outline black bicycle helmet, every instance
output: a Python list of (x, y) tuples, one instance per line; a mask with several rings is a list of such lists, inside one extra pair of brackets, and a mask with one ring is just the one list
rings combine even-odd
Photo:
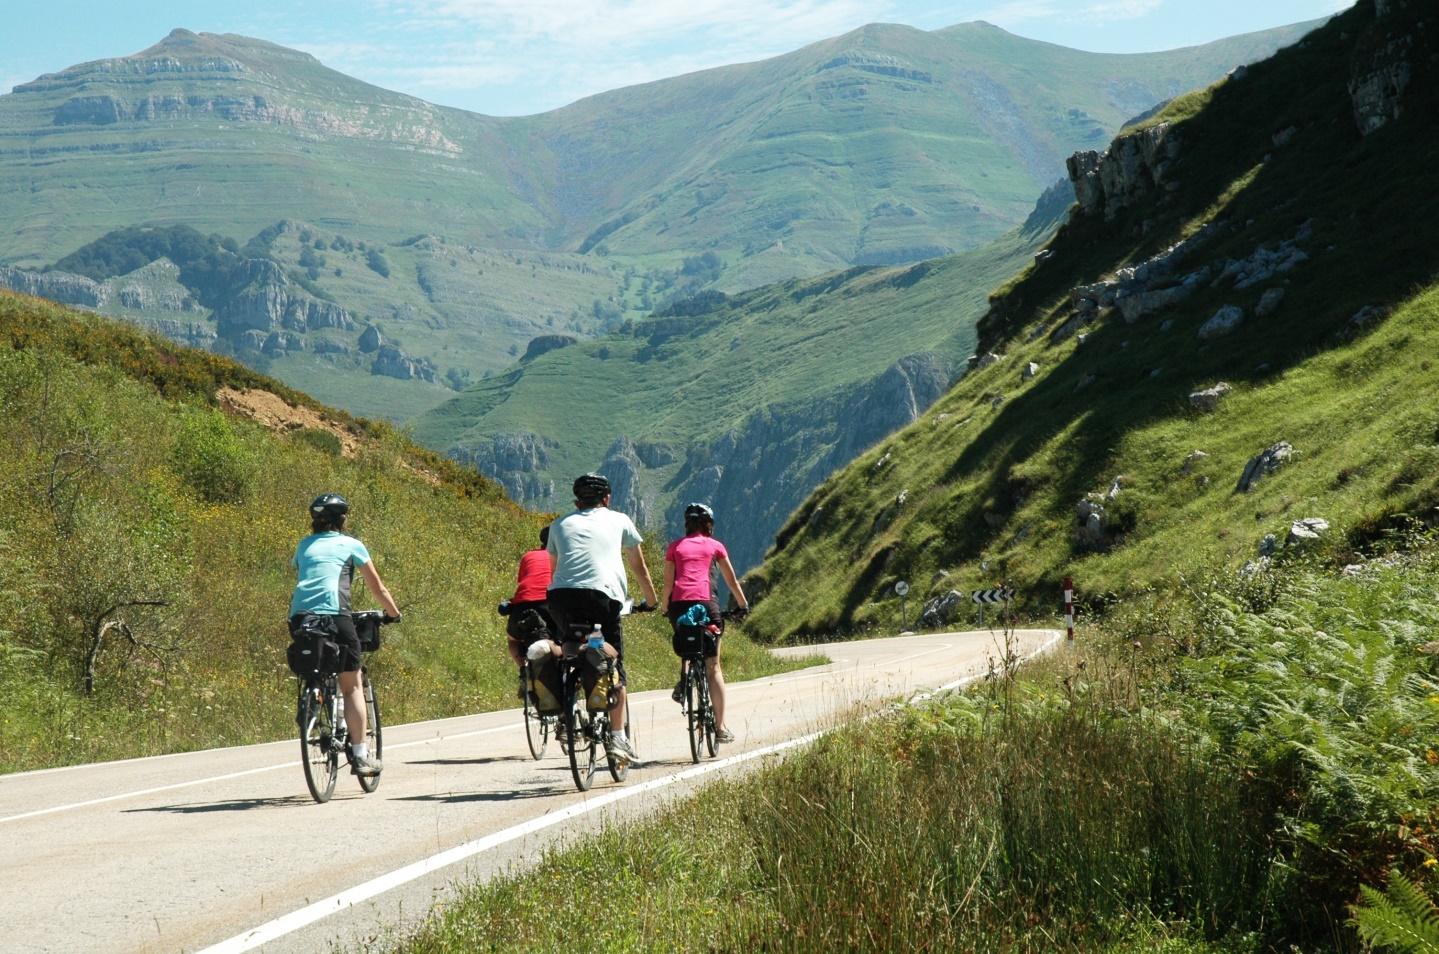
[(684, 511), (684, 519), (687, 521), (693, 518), (702, 518), (713, 522), (714, 518), (713, 510), (707, 505), (702, 503), (694, 502), (687, 505)]
[(322, 517), (331, 518), (348, 514), (349, 508), (347, 501), (339, 494), (327, 493), (316, 498), (310, 505), (310, 512), (313, 517)]
[(577, 500), (600, 500), (611, 493), (611, 486), (609, 480), (601, 474), (591, 472), (582, 475), (576, 479), (573, 485), (573, 494)]

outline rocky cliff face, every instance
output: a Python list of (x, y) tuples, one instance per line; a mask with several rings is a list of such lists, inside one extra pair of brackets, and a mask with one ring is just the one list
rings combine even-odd
[(448, 456), (470, 465), (499, 481), (512, 499), (555, 509), (562, 504), (556, 500), (555, 481), (536, 476), (548, 468), (549, 462), (546, 450), (558, 446), (551, 440), (543, 440), (533, 433), (516, 432), (496, 435), (489, 440), (472, 445), (459, 445), (448, 450)]
[[(1366, 136), (1400, 117), (1408, 105), (1411, 87), (1432, 88), (1420, 74), (1427, 74), (1434, 69), (1439, 50), (1439, 26), (1432, 22), (1433, 6), (1413, 0), (1372, 0), (1376, 17), (1374, 25), (1358, 45), (1353, 61), (1349, 86), (1355, 121), (1361, 133)], [(1430, 20), (1420, 16), (1425, 7), (1429, 9)]]
[(0, 265), (0, 286), (26, 294), (62, 303), (91, 308), (102, 308), (109, 300), (109, 294), (102, 284), (85, 277), (62, 272), (50, 273), (37, 273)]
[(264, 259), (250, 259), (235, 281), (235, 293), (216, 312), (219, 334), (223, 337), (238, 339), (244, 332), (252, 330), (267, 333), (283, 330), (301, 334), (327, 328), (353, 331), (355, 324), (347, 311), (336, 304), (316, 299), (290, 282), (278, 264)]

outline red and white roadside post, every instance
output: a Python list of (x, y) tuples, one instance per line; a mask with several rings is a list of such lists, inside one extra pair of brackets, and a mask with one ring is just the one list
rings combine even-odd
[(1065, 576), (1064, 581), (1064, 607), (1067, 636), (1066, 649), (1072, 652), (1075, 644), (1073, 596), (1074, 591), (1071, 577)]

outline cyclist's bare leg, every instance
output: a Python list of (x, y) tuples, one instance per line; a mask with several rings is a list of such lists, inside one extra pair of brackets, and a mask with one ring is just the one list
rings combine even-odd
[(610, 723), (613, 731), (624, 731), (627, 697), (627, 688), (623, 685), (618, 688), (617, 696), (618, 700), (614, 708), (610, 710)]
[(715, 715), (716, 729), (726, 728), (725, 719), (725, 685), (718, 655), (710, 658), (706, 659), (706, 670), (710, 687), (710, 695)]
[(367, 715), (360, 671), (339, 673), (339, 686), (344, 702), (344, 716), (352, 744), (359, 744), (365, 741)]

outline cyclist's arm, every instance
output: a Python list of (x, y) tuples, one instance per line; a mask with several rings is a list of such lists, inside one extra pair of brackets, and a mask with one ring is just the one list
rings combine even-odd
[(388, 616), (398, 618), (401, 613), (388, 590), (382, 581), (372, 561), (360, 565), (360, 572), (364, 582), (380, 603), (383, 610)]
[(722, 576), (726, 584), (739, 603), (741, 608), (748, 608), (749, 603), (741, 587), (729, 558), (725, 556), (718, 559), (718, 561)]
[(624, 548), (625, 556), (631, 570), (639, 581), (644, 599), (651, 605), (657, 605), (658, 601), (650, 574), (644, 559), (641, 545), (637, 544), (631, 547)]
[(676, 573), (675, 565), (672, 560), (667, 559), (664, 563), (663, 578), (660, 601), (658, 605), (658, 610), (662, 616), (668, 613), (668, 605), (672, 598), (672, 591)]

